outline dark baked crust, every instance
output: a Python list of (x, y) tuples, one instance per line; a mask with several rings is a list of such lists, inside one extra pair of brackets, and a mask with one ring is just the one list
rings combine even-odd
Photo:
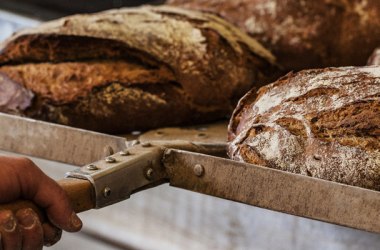
[(241, 100), (231, 119), (229, 127), (229, 144), (228, 153), (232, 159), (261, 165), (315, 177), (373, 189), (380, 190), (380, 65), (369, 67), (352, 67), (309, 70), (289, 74), (270, 85), (261, 88), (258, 93), (250, 92)]
[(0, 110), (20, 113), (33, 117), (63, 124), (113, 133), (119, 133), (139, 129), (146, 129), (163, 126), (206, 122), (224, 117), (230, 113), (239, 98), (255, 83), (256, 88), (261, 86), (274, 76), (273, 72), (277, 71), (274, 57), (256, 41), (222, 19), (210, 14), (164, 6), (114, 10), (90, 15), (75, 15), (43, 24), (36, 28), (25, 30), (13, 36), (0, 46), (0, 73), (16, 86), (20, 86), (33, 92), (33, 100), (29, 106), (20, 106), (16, 109), (3, 106)]
[(380, 42), (380, 5), (378, 0), (337, 0), (307, 1), (291, 0), (285, 1), (279, 0), (167, 0), (168, 4), (217, 13), (238, 26), (267, 47), (278, 59), (279, 64), (288, 70), (294, 70), (333, 66), (340, 66), (365, 65), (368, 57)]

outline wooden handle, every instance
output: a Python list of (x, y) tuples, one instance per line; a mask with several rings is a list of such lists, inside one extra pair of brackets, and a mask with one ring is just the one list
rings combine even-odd
[(74, 211), (78, 213), (92, 209), (95, 207), (95, 195), (94, 190), (92, 185), (89, 181), (80, 179), (70, 178), (66, 178), (68, 179), (63, 179), (57, 182), (66, 192), (72, 204)]
[[(58, 180), (58, 183), (66, 192), (71, 202), (73, 208), (75, 212), (79, 213), (84, 211), (89, 210), (95, 207), (95, 197), (93, 188), (90, 182), (85, 180), (70, 178)], [(15, 202), (7, 204), (0, 204), (0, 210), (11, 210), (15, 212), (20, 209), (25, 208), (31, 208), (37, 213), (39, 217), (42, 222), (46, 220), (46, 217), (42, 210), (36, 206), (33, 202), (25, 200), (20, 200)]]

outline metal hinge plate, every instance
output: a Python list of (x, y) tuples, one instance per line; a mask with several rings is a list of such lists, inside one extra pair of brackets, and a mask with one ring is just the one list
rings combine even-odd
[(73, 171), (67, 173), (65, 177), (85, 179), (90, 181), (93, 185), (96, 198), (96, 208), (101, 208), (129, 198), (131, 194), (146, 187), (151, 187), (165, 182), (166, 177), (166, 173), (161, 161), (164, 149), (159, 146), (153, 146), (146, 143), (142, 143), (131, 147), (125, 150), (109, 156), (104, 159), (84, 166)]

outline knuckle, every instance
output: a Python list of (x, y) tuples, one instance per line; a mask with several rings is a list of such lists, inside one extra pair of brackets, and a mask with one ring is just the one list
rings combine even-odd
[(18, 210), (16, 214), (19, 215), (34, 215), (35, 213), (33, 209), (31, 208), (22, 208)]
[(20, 173), (22, 174), (27, 173), (33, 173), (37, 175), (39, 171), (38, 171), (39, 169), (34, 163), (32, 160), (26, 157), (19, 157), (15, 159), (14, 169)]
[(20, 166), (24, 167), (28, 167), (28, 168), (32, 166), (36, 166), (35, 165), (32, 160), (26, 157), (20, 157), (19, 160)]
[(30, 208), (25, 208), (17, 211), (16, 216), (17, 219), (19, 223), (22, 227), (26, 229), (30, 229), (35, 228), (35, 227), (37, 224), (39, 219), (36, 213)]
[(0, 231), (3, 232), (8, 232), (8, 233), (16, 231), (17, 225), (17, 221), (12, 211), (10, 210), (5, 210), (0, 212)]

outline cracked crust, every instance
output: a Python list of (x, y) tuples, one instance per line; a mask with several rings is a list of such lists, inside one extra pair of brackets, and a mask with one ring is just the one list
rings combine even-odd
[(238, 160), (324, 179), (372, 189), (380, 190), (380, 66), (369, 66), (367, 67), (353, 67), (331, 68), (302, 71), (298, 73), (291, 73), (271, 84), (260, 89), (257, 94), (250, 92), (241, 100), (231, 119), (229, 127), (229, 144), (228, 153), (232, 159)]
[(380, 6), (378, 0), (326, 0), (316, 1), (294, 0), (210, 0), (168, 0), (167, 3), (172, 5), (213, 12), (220, 15), (233, 23), (263, 44), (278, 58), (278, 62), (287, 70), (295, 70), (336, 66), (342, 66), (365, 65), (367, 59), (372, 52), (380, 43)]
[[(35, 118), (112, 133), (120, 133), (138, 129), (149, 129), (159, 126), (180, 125), (206, 122), (224, 117), (230, 113), (240, 97), (253, 86), (259, 87), (268, 82), (277, 70), (274, 57), (256, 41), (222, 19), (211, 14), (192, 11), (167, 6), (157, 7), (127, 8), (86, 15), (75, 15), (45, 23), (38, 27), (22, 31), (16, 34), (0, 46), (0, 72), (16, 85), (33, 92), (34, 98), (30, 106), (19, 107), (16, 111)], [(169, 116), (170, 112), (178, 116)], [(112, 90), (117, 98), (112, 97)]]

